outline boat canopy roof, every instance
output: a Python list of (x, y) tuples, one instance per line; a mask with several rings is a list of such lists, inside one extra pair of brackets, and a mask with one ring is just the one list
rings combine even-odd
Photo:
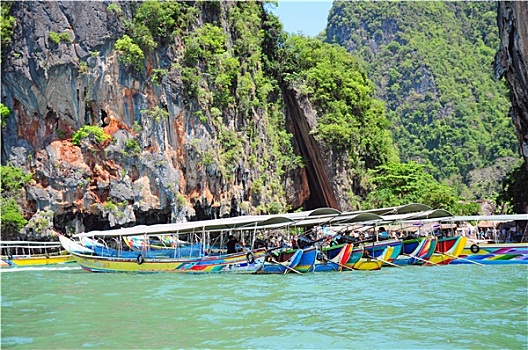
[(406, 220), (418, 220), (446, 218), (453, 217), (452, 213), (439, 209), (434, 210), (425, 205), (413, 203), (408, 205), (388, 208), (351, 212), (341, 212), (332, 208), (323, 208), (307, 211), (292, 213), (269, 215), (253, 215), (179, 223), (148, 225), (139, 225), (133, 227), (102, 231), (92, 231), (78, 234), (77, 236), (85, 237), (100, 236), (124, 236), (147, 235), (182, 234), (206, 232), (220, 232), (240, 230), (262, 229), (276, 229), (286, 227), (308, 227), (332, 225), (343, 225), (360, 223), (371, 224), (378, 222), (390, 222)]
[(9, 247), (16, 248), (14, 247), (23, 248), (32, 248), (36, 249), (41, 248), (52, 248), (61, 246), (61, 243), (58, 241), (54, 242), (50, 242), (28, 241), (0, 241), (0, 245), (2, 248), (5, 247)]
[(454, 216), (451, 218), (443, 219), (440, 221), (485, 221), (498, 222), (521, 221), (528, 221), (528, 212), (523, 214), (515, 214), (493, 215), (469, 216)]
[(350, 213), (345, 213), (340, 216), (333, 219), (331, 221), (332, 224), (336, 223), (341, 224), (363, 223), (380, 221), (383, 219), (382, 216), (373, 213), (365, 212), (363, 213), (354, 214)]
[(445, 210), (441, 209), (433, 209), (435, 210), (430, 210), (413, 213), (400, 214), (392, 215), (383, 215), (383, 222), (397, 222), (420, 221), (436, 221), (443, 220), (454, 217), (451, 213)]
[(141, 225), (128, 228), (124, 228), (112, 230), (100, 231), (93, 231), (82, 233), (76, 236), (117, 236), (152, 235), (161, 235), (168, 234), (202, 232), (200, 231), (217, 232), (243, 228), (249, 229), (255, 227), (259, 227), (258, 225), (263, 223), (276, 224), (280, 222), (292, 222), (292, 220), (284, 217), (271, 215), (262, 215), (260, 216), (244, 216), (218, 219), (212, 220), (195, 221), (180, 223), (160, 224), (145, 226), (147, 225)]
[(391, 215), (411, 213), (427, 211), (433, 209), (427, 205), (416, 203), (406, 204), (406, 205), (390, 207), (385, 208), (373, 209), (363, 211), (359, 211), (351, 212), (349, 213), (371, 213), (381, 215)]
[(330, 218), (342, 215), (342, 212), (332, 208), (319, 208), (314, 210), (297, 212), (291, 213), (277, 214), (277, 215), (285, 217), (297, 222), (297, 221), (307, 219), (317, 219)]

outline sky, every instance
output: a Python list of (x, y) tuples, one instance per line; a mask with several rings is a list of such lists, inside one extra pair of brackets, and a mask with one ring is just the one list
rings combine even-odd
[(333, 2), (329, 0), (323, 1), (325, 0), (279, 0), (276, 7), (270, 7), (274, 14), (278, 16), (282, 23), (286, 32), (297, 34), (299, 33), (313, 37), (315, 36), (325, 29), (327, 22), (327, 17)]

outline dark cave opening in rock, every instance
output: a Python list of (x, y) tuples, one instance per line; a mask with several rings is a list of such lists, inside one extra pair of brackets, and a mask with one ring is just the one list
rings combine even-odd
[(109, 117), (108, 117), (106, 112), (105, 111), (101, 109), (100, 112), (102, 127), (104, 127), (108, 126), (110, 122)]
[(333, 192), (329, 177), (326, 171), (326, 167), (324, 161), (324, 156), (321, 148), (310, 132), (311, 128), (303, 111), (299, 104), (299, 98), (294, 91), (284, 88), (283, 92), (286, 108), (286, 119), (290, 121), (287, 125), (291, 125), (294, 130), (287, 130), (292, 133), (298, 148), (304, 160), (306, 169), (307, 180), (310, 190), (310, 196), (303, 204), (303, 209), (308, 210), (323, 207), (329, 207), (339, 209), (337, 201)]

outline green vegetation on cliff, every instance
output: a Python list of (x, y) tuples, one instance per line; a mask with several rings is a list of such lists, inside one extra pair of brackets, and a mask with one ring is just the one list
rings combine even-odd
[(456, 194), (454, 189), (440, 183), (428, 172), (424, 165), (412, 161), (408, 163), (388, 163), (371, 170), (371, 177), (370, 181), (373, 186), (372, 191), (367, 195), (365, 206), (370, 208), (374, 208), (403, 205), (410, 203), (421, 203), (436, 209), (444, 209), (458, 215), (475, 215), (480, 213), (480, 208), (478, 204), (474, 203), (464, 203)]
[(86, 125), (82, 127), (72, 135), (72, 143), (77, 146), (79, 146), (82, 140), (89, 137), (89, 136), (93, 136), (96, 142), (100, 143), (110, 138), (110, 135), (104, 133), (103, 127)]
[(144, 53), (138, 45), (133, 42), (131, 38), (127, 35), (122, 35), (124, 36), (117, 40), (115, 44), (115, 48), (119, 53), (119, 60), (125, 67), (134, 69), (140, 73), (144, 68), (143, 62), (144, 58)]
[(1, 12), (0, 17), (1, 35), (0, 33), (1, 39), (2, 51), (4, 51), (4, 46), (11, 42), (13, 33), (13, 28), (16, 22), (16, 18), (10, 15), (10, 10), (12, 5), (12, 1), (2, 1), (0, 4)]
[(498, 204), (501, 208), (501, 211), (507, 213), (522, 213), (528, 205), (528, 170), (526, 166), (523, 162), (519, 162), (520, 164), (509, 172), (506, 181), (503, 182), (501, 190), (498, 195), (497, 200)]
[(2, 237), (10, 237), (11, 234), (15, 234), (26, 225), (27, 221), (22, 213), (22, 209), (18, 203), (24, 185), (31, 179), (32, 175), (30, 174), (25, 174), (23, 170), (12, 166), (7, 165), (5, 166), (0, 166), (1, 192), (0, 203), (0, 216)]
[[(205, 3), (200, 4), (148, 1), (133, 6), (133, 17), (125, 22), (126, 34), (117, 40), (115, 47), (123, 64), (137, 73), (144, 74), (143, 62), (159, 62), (154, 56), (160, 49), (165, 50), (177, 42), (182, 53), (170, 66), (152, 66), (151, 80), (159, 84), (164, 76), (179, 76), (183, 84), (185, 96), (185, 106), (199, 122), (212, 131), (209, 136), (212, 148), (218, 152), (201, 149), (198, 142), (190, 142), (202, 159), (204, 168), (214, 166), (229, 183), (236, 181), (233, 169), (247, 167), (260, 176), (250, 180), (257, 213), (286, 211), (284, 177), (303, 164), (303, 160), (294, 151), (294, 142), (286, 127), (284, 93), (285, 89), (292, 89), (300, 96), (306, 96), (317, 112), (317, 121), (311, 132), (343, 170), (339, 176), (348, 178), (345, 183), (354, 184), (340, 194), (352, 209), (372, 205), (396, 205), (401, 202), (423, 200), (430, 204), (452, 209), (458, 200), (449, 188), (440, 184), (422, 168), (404, 164), (398, 165), (428, 178), (415, 186), (425, 186), (420, 192), (410, 192), (405, 196), (383, 198), (387, 184), (379, 183), (380, 175), (369, 183), (369, 168), (387, 172), (396, 171), (392, 165), (398, 156), (393, 143), (384, 103), (374, 98), (376, 87), (368, 77), (360, 61), (341, 47), (301, 36), (289, 36), (284, 33), (280, 21), (273, 15), (264, 11), (261, 3), (239, 2), (233, 4)], [(151, 106), (151, 110), (166, 110), (160, 106)], [(363, 203), (368, 191), (372, 192), (367, 202)], [(151, 115), (145, 109), (142, 114)], [(192, 20), (199, 17), (201, 21)]]
[(368, 168), (376, 166), (394, 158), (395, 155), (383, 104), (381, 101), (374, 99), (374, 86), (357, 60), (342, 47), (323, 43), (316, 39), (312, 39), (299, 36), (292, 36), (287, 41), (283, 49), (285, 60), (281, 62), (283, 79), (300, 93), (307, 95), (316, 108), (319, 114), (316, 128), (313, 132), (315, 136), (328, 145), (337, 150), (346, 150), (353, 161), (352, 166), (359, 166), (360, 160)]
[[(286, 132), (279, 86), (275, 77), (266, 73), (262, 49), (270, 37), (262, 34), (262, 22), (269, 22), (268, 16), (263, 10), (262, 4), (257, 2), (243, 2), (224, 4), (217, 2), (203, 2), (199, 3), (147, 1), (133, 6), (133, 17), (125, 21), (126, 34), (117, 39), (115, 47), (118, 51), (120, 62), (134, 73), (145, 74), (143, 67), (145, 61), (154, 63), (151, 80), (160, 85), (164, 76), (177, 77), (181, 80), (183, 88), (183, 106), (201, 124), (209, 131), (208, 139), (209, 149), (203, 149), (199, 142), (191, 140), (189, 144), (202, 159), (202, 166), (217, 170), (231, 184), (237, 181), (236, 172), (242, 167), (249, 167), (260, 177), (253, 180), (254, 205), (258, 212), (283, 211), (288, 209), (284, 194), (283, 177), (286, 172), (303, 165), (301, 160), (294, 153), (290, 134)], [(160, 104), (141, 111), (142, 116), (154, 118), (158, 122), (164, 121), (169, 113)], [(181, 52), (168, 66), (160, 64), (157, 56), (161, 50)], [(164, 118), (155, 117), (164, 113)]]
[[(50, 132), (33, 148), (28, 141), (27, 154), (49, 154), (30, 164), (21, 159), (22, 166), (36, 168), (37, 175), (28, 187), (44, 185), (48, 176), (58, 176), (46, 187), (59, 193), (70, 192), (70, 201), (49, 203), (56, 213), (63, 211), (53, 219), (64, 227), (71, 221), (70, 213), (79, 212), (75, 220), (102, 227), (172, 220), (188, 214), (200, 219), (229, 215), (282, 212), (305, 205), (306, 209), (330, 205), (349, 210), (419, 201), (432, 206), (455, 210), (460, 198), (454, 191), (436, 180), (428, 162), (397, 163), (398, 151), (394, 145), (385, 104), (376, 94), (376, 87), (360, 59), (340, 46), (300, 36), (288, 36), (277, 17), (265, 11), (262, 2), (190, 2), (146, 1), (115, 4), (98, 3), (98, 17), (117, 24), (96, 45), (87, 39), (92, 30), (79, 21), (68, 21), (68, 33), (76, 33), (75, 43), (85, 51), (71, 82), (63, 91), (49, 97), (47, 118), (57, 119), (57, 141), (50, 123), (41, 123), (45, 115), (26, 113), (33, 128)], [(70, 169), (69, 164), (52, 161), (57, 149), (67, 151), (69, 136), (83, 157)], [(45, 91), (48, 85), (59, 91), (54, 75), (35, 70), (35, 83)], [(13, 90), (5, 101), (20, 101), (14, 113), (19, 119), (27, 108), (25, 99), (16, 99), (19, 90)], [(114, 143), (104, 142), (105, 152), (84, 147), (106, 140), (105, 131), (112, 134)], [(76, 93), (79, 97), (71, 109), (65, 110), (62, 98)], [(46, 71), (54, 72), (59, 60), (45, 60)], [(44, 40), (44, 52), (58, 40), (60, 36), (51, 35), (50, 40)], [(12, 137), (5, 153), (11, 155), (18, 140)], [(27, 201), (37, 201), (37, 207), (42, 207), (41, 198), (30, 198), (35, 191), (28, 191)], [(45, 20), (47, 6), (34, 6)], [(54, 8), (57, 13), (66, 12), (69, 2)], [(22, 17), (32, 6), (17, 6)], [(38, 172), (48, 166), (55, 172)], [(62, 181), (71, 175), (76, 181)], [(94, 169), (95, 164), (103, 164), (102, 169)], [(15, 131), (10, 119), (7, 127)], [(56, 70), (62, 80), (64, 71)], [(389, 50), (399, 50), (395, 43)], [(105, 181), (115, 175), (116, 181)], [(392, 181), (403, 177), (405, 182)]]
[[(415, 161), (427, 166), (434, 177), (458, 189), (460, 193), (470, 194), (474, 197), (491, 198), (498, 187), (485, 191), (471, 185), (470, 172), (490, 166), (499, 158), (516, 156), (516, 140), (511, 122), (507, 115), (509, 104), (505, 83), (494, 80), (492, 68), (493, 59), (498, 47), (498, 39), (496, 3), (489, 2), (336, 2), (331, 10), (325, 40), (341, 44), (365, 62), (369, 76), (377, 86), (377, 96), (386, 102), (388, 117), (392, 125), (392, 131), (402, 162)], [(470, 191), (458, 188), (461, 182), (470, 187)]]
[(0, 103), (0, 123), (1, 127), (3, 127), (5, 126), (7, 121), (6, 121), (9, 116), (11, 112), (9, 108), (2, 103)]
[[(235, 181), (233, 169), (248, 167), (260, 177), (251, 180), (257, 212), (283, 211), (289, 209), (285, 200), (284, 177), (303, 165), (303, 160), (294, 151), (292, 136), (286, 126), (283, 89), (288, 87), (309, 98), (319, 115), (313, 134), (329, 151), (344, 155), (339, 157), (349, 171), (351, 179), (364, 192), (363, 182), (367, 169), (396, 158), (382, 102), (374, 99), (374, 86), (354, 57), (338, 46), (299, 36), (288, 37), (282, 30), (282, 26), (275, 16), (264, 11), (262, 3), (255, 2), (219, 3), (179, 3), (148, 1), (134, 7), (133, 18), (125, 21), (127, 33), (117, 40), (115, 48), (119, 50), (121, 62), (141, 74), (140, 64), (144, 59), (138, 52), (145, 53), (146, 61), (155, 62), (159, 60), (150, 58), (156, 50), (165, 50), (175, 42), (181, 44), (182, 55), (169, 66), (153, 66), (152, 73), (161, 71), (168, 76), (177, 76), (183, 81), (185, 106), (199, 122), (210, 129), (211, 146), (216, 152), (200, 149), (197, 143), (190, 142), (203, 159), (203, 166), (214, 166), (230, 182)], [(157, 75), (150, 78), (159, 83), (161, 78)], [(192, 20), (201, 16), (201, 21)]]

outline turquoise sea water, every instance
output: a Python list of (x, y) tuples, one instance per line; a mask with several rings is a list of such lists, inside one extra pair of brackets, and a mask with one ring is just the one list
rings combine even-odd
[(380, 271), (273, 275), (187, 275), (164, 273), (147, 275), (127, 274), (101, 274), (85, 272), (75, 265), (48, 268), (20, 268), (1, 271), (1, 347), (28, 349), (169, 349), (173, 348), (198, 349), (434, 349), (528, 349), (528, 265), (502, 265), (490, 266), (462, 265), (427, 267), (384, 268)]

